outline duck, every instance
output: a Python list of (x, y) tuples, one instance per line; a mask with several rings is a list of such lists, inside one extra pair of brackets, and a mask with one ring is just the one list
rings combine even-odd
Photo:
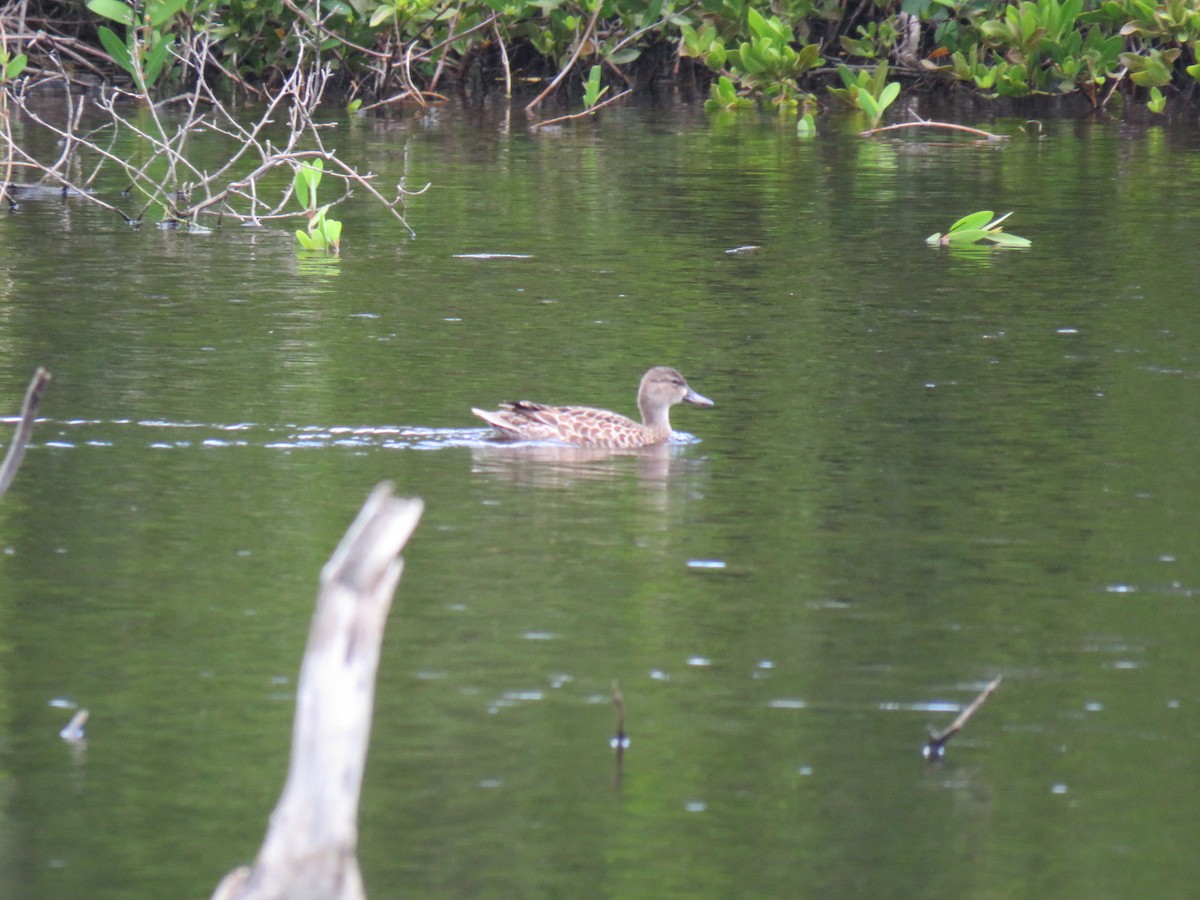
[(603, 449), (634, 449), (667, 443), (672, 433), (669, 417), (669, 408), (682, 402), (701, 407), (713, 407), (715, 402), (692, 389), (679, 371), (668, 366), (657, 366), (647, 370), (640, 383), (636, 400), (643, 421), (638, 422), (616, 412), (584, 406), (554, 406), (524, 400), (501, 402), (499, 410), (491, 411), (472, 408), (474, 414), (492, 426), (496, 438), (506, 440), (550, 441), (581, 447)]

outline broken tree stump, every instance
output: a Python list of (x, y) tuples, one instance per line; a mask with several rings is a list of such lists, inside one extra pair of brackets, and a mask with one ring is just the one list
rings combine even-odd
[(418, 523), (424, 507), (420, 500), (394, 498), (391, 483), (377, 486), (322, 571), (318, 598), (298, 683), (290, 765), (286, 782), (253, 867), (235, 869), (222, 880), (212, 900), (365, 900), (356, 853), (358, 804), (371, 726), (374, 686), (385, 622), (403, 566), (399, 554)]

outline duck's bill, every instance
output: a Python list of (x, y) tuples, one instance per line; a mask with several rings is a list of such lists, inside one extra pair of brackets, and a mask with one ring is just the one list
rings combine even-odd
[(714, 401), (689, 388), (688, 392), (684, 399), (687, 403), (701, 407), (714, 407)]

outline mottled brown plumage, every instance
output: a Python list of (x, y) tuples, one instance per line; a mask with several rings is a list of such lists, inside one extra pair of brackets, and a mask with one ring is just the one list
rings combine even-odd
[(521, 400), (501, 403), (498, 411), (486, 411), (474, 408), (472, 412), (490, 424), (499, 438), (514, 440), (554, 441), (582, 447), (612, 449), (638, 448), (663, 443), (670, 438), (669, 408), (681, 401), (706, 408), (714, 405), (712, 401), (692, 390), (678, 370), (667, 367), (654, 367), (643, 376), (638, 393), (638, 405), (642, 418), (640, 423), (614, 412), (583, 406), (553, 406)]

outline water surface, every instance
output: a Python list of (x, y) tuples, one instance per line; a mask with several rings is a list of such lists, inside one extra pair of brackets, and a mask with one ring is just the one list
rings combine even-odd
[[(206, 236), (129, 229), (80, 203), (32, 203), (0, 219), (0, 392), (14, 409), (36, 364), (55, 373), (32, 449), (0, 512), (0, 893), (11, 898), (206, 896), (226, 870), (253, 857), (284, 776), (295, 683), (320, 567), (372, 485), (385, 478), (427, 502), (386, 636), (361, 822), (361, 856), (371, 897), (679, 897), (1188, 896), (1196, 884), (1197, 590), (1200, 334), (1195, 327), (1200, 146), (1195, 130), (1104, 122), (977, 123), (1012, 136), (1000, 145), (934, 139), (860, 140), (854, 120), (825, 120), (812, 142), (774, 121), (710, 119), (695, 111), (629, 107), (577, 126), (534, 134), (504, 116), (453, 109), (338, 122), (338, 150), (392, 181), (432, 185), (406, 208), (416, 239), (363, 198), (344, 207), (344, 256), (333, 262), (298, 257), (290, 231), (228, 228)], [(514, 397), (632, 411), (639, 375), (652, 364), (675, 364), (717, 408), (676, 410), (677, 442), (654, 453), (603, 456), (492, 446), (468, 408)], [(1029, 251), (961, 254), (925, 247), (924, 237), (979, 208), (1015, 211), (1009, 229), (1034, 241)], [(927, 726), (942, 727), (997, 673), (1005, 682), (934, 767), (919, 754)], [(624, 693), (631, 744), (618, 770), (611, 747), (613, 681)], [(75, 705), (91, 710), (86, 747), (56, 737)]]

